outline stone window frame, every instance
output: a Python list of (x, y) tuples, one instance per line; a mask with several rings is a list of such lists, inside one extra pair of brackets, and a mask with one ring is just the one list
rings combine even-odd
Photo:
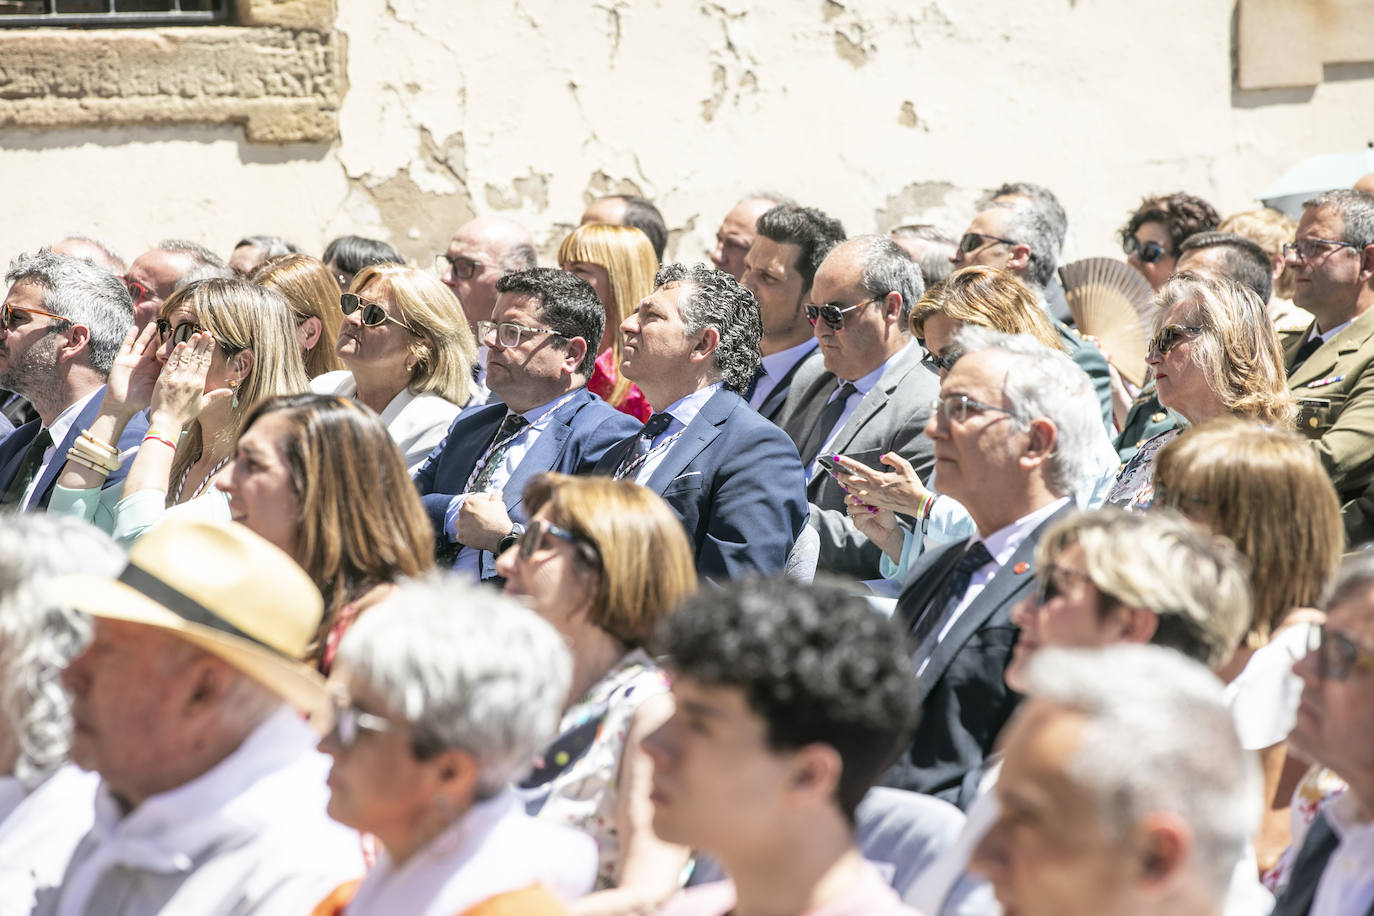
[(337, 11), (334, 0), (239, 0), (231, 4), (231, 24), (77, 29), (54, 27), (0, 29), (0, 128), (29, 129), (188, 125), (241, 125), (249, 143), (332, 143), (338, 136), (338, 111), (346, 90), (345, 39), (335, 28)]

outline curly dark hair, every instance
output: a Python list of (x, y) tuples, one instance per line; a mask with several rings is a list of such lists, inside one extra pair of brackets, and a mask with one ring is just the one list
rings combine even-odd
[(829, 216), (819, 209), (788, 204), (781, 204), (768, 210), (759, 217), (756, 224), (758, 234), (776, 243), (796, 245), (799, 249), (797, 268), (804, 280), (803, 292), (810, 290), (817, 269), (828, 253), (847, 237), (840, 221)]
[(593, 288), (582, 278), (563, 270), (548, 268), (532, 268), (506, 274), (498, 280), (495, 287), (498, 293), (512, 293), (534, 297), (539, 303), (539, 319), (563, 339), (556, 344), (561, 348), (568, 338), (581, 337), (587, 344), (586, 354), (579, 368), (581, 374), (589, 378), (593, 371), (605, 325), (605, 311)]
[(779, 753), (819, 742), (835, 748), (844, 768), (837, 789), (837, 803), (850, 819), (863, 795), (906, 745), (919, 717), (914, 671), (901, 635), (891, 621), (840, 584), (822, 582), (807, 586), (788, 579), (737, 579), (688, 599), (658, 630), (658, 648), (669, 656), (667, 664), (674, 677), (686, 677), (707, 686), (740, 689), (750, 709), (765, 721), (768, 746)]
[(1165, 225), (1170, 235), (1172, 254), (1177, 254), (1183, 241), (1191, 235), (1200, 232), (1215, 230), (1221, 221), (1220, 216), (1213, 206), (1201, 198), (1182, 192), (1177, 192), (1164, 196), (1153, 196), (1145, 198), (1120, 232), (1124, 244), (1146, 222), (1158, 222)]
[(702, 264), (671, 263), (659, 268), (654, 283), (656, 290), (670, 283), (682, 283), (689, 288), (678, 304), (689, 335), (697, 334), (706, 327), (713, 327), (719, 332), (720, 342), (715, 353), (715, 366), (726, 388), (737, 393), (748, 387), (761, 361), (759, 345), (762, 335), (762, 320), (759, 306), (754, 294), (729, 274)]

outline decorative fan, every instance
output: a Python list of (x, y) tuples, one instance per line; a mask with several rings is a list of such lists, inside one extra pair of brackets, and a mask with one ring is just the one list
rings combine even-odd
[(1060, 268), (1059, 273), (1069, 308), (1080, 334), (1095, 338), (1122, 376), (1134, 386), (1141, 386), (1147, 374), (1145, 360), (1147, 343), (1153, 328), (1157, 310), (1152, 305), (1153, 291), (1147, 280), (1126, 262), (1108, 257), (1095, 257), (1075, 261)]

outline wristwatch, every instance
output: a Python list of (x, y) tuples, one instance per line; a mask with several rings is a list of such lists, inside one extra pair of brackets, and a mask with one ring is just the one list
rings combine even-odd
[(496, 555), (498, 556), (517, 544), (526, 527), (518, 523), (513, 523), (511, 531), (498, 541)]

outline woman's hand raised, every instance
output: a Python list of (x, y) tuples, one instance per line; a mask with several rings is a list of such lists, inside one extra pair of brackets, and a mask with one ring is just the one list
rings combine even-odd
[(206, 391), (205, 386), (215, 347), (213, 335), (197, 332), (187, 341), (176, 345), (162, 370), (152, 394), (150, 428), (181, 430), (198, 417), (202, 411), (214, 402), (232, 396), (233, 390), (227, 387)]

